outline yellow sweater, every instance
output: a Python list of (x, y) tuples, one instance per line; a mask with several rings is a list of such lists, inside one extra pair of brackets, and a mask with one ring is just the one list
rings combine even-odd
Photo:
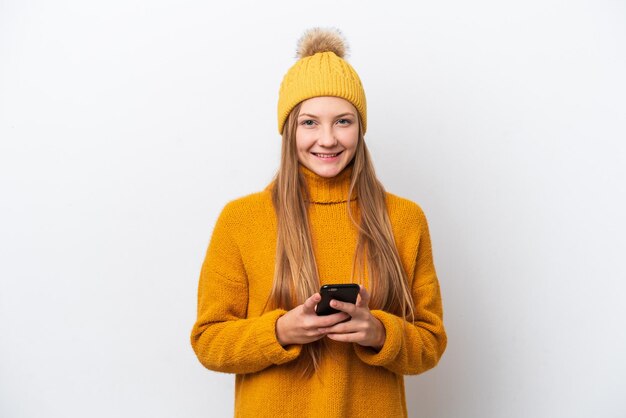
[[(272, 286), (276, 245), (277, 223), (271, 200), (270, 185), (263, 191), (231, 201), (225, 206), (216, 223), (199, 278), (197, 321), (191, 333), (191, 343), (200, 362), (209, 369), (221, 372), (236, 373), (235, 394), (235, 417), (325, 417), (407, 417), (403, 375), (421, 373), (435, 366), (445, 349), (447, 340), (443, 325), (440, 289), (432, 259), (430, 239), (426, 219), (420, 207), (413, 202), (388, 193), (387, 205), (399, 254), (408, 276), (415, 304), (415, 322), (411, 323), (384, 311), (372, 310), (372, 314), (382, 322), (386, 331), (386, 340), (380, 352), (354, 344), (328, 340), (328, 352), (324, 352), (319, 372), (309, 379), (301, 378), (293, 366), (301, 351), (301, 345), (282, 347), (276, 340), (275, 323), (285, 310), (262, 312)], [(313, 243), (321, 284), (350, 283), (352, 260), (358, 233), (348, 218), (346, 200), (352, 169), (351, 165), (333, 179), (322, 178), (301, 165), (311, 196), (309, 213)]]

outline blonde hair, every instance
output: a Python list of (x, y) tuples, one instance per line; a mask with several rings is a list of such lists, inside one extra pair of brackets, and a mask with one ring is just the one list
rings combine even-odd
[[(389, 217), (387, 212), (385, 189), (377, 179), (368, 149), (364, 141), (361, 119), (359, 114), (359, 137), (353, 162), (353, 171), (348, 196), (347, 213), (358, 232), (357, 245), (353, 260), (352, 281), (355, 282), (355, 272), (360, 278), (366, 267), (369, 274), (370, 308), (383, 310), (413, 321), (414, 317), (412, 296), (408, 284), (408, 280), (396, 247)], [(279, 308), (289, 310), (301, 304), (319, 289), (320, 285), (309, 225), (305, 181), (300, 172), (295, 140), (300, 103), (290, 112), (283, 130), (280, 168), (276, 174), (271, 192), (278, 225), (274, 280), (268, 303), (270, 309)], [(299, 364), (304, 375), (311, 376), (319, 367), (325, 340), (304, 345)], [(356, 188), (360, 220), (352, 213), (350, 197)]]

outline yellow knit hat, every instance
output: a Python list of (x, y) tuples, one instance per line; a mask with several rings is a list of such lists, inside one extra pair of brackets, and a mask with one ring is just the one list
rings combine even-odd
[(278, 104), (278, 130), (281, 135), (286, 120), (292, 109), (300, 102), (307, 99), (320, 96), (333, 96), (342, 98), (352, 103), (360, 114), (364, 132), (366, 131), (367, 121), (365, 92), (359, 77), (353, 68), (344, 58), (347, 48), (345, 41), (338, 30), (326, 30), (318, 28), (314, 28), (305, 32), (298, 42), (298, 60), (288, 71), (285, 75), (280, 86)]

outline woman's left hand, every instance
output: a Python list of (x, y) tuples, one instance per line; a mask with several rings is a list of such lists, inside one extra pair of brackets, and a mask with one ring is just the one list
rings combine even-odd
[(367, 290), (361, 285), (359, 295), (355, 304), (332, 300), (330, 306), (351, 316), (349, 321), (336, 324), (331, 327), (320, 329), (319, 331), (327, 334), (327, 337), (336, 341), (349, 342), (353, 342), (363, 346), (368, 346), (373, 348), (377, 351), (381, 349), (384, 344), (386, 337), (385, 329), (382, 323), (370, 313), (369, 306), (370, 296)]

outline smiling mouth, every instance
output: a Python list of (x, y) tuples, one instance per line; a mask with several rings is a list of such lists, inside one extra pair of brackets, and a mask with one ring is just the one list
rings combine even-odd
[(314, 155), (321, 158), (332, 158), (337, 156), (341, 154), (344, 151), (341, 151), (337, 153), (311, 153)]

